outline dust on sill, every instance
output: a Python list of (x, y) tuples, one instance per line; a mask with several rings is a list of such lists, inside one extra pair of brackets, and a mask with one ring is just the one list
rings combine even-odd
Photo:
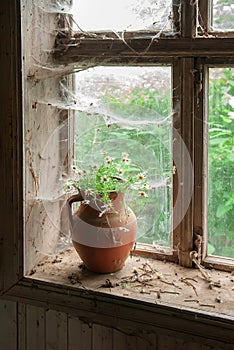
[(128, 298), (145, 301), (151, 303), (165, 305), (183, 309), (192, 310), (221, 316), (234, 317), (234, 273), (213, 270), (209, 270), (211, 277), (211, 282), (209, 283), (205, 280), (198, 269), (185, 268), (173, 263), (133, 256), (128, 258), (123, 269), (117, 272), (108, 274), (98, 274), (88, 271), (84, 266), (74, 248), (72, 248), (53, 256), (47, 257), (34, 268), (27, 277), (53, 283), (65, 285), (87, 290), (100, 291), (105, 293)]

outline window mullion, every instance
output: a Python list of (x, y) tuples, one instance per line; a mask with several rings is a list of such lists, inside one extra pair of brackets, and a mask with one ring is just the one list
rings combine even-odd
[(190, 38), (195, 37), (196, 33), (196, 12), (197, 2), (195, 1), (182, 1), (181, 6), (181, 36), (184, 38)]
[(204, 148), (205, 126), (204, 119), (205, 111), (207, 104), (207, 95), (205, 92), (204, 84), (206, 83), (206, 75), (204, 69), (204, 63), (202, 59), (197, 59), (195, 63), (195, 80), (194, 84), (195, 88), (194, 109), (194, 167), (195, 171), (194, 182), (194, 226), (193, 224), (195, 237), (194, 236), (195, 244), (195, 248), (199, 254), (199, 260), (201, 257), (201, 243), (205, 244), (204, 243), (205, 236), (204, 227), (204, 218), (205, 220), (204, 211), (204, 164), (206, 164), (207, 158), (204, 153)]
[(175, 33), (179, 33), (181, 28), (180, 17), (180, 7), (181, 1), (179, 0), (173, 0), (173, 30)]
[(180, 265), (189, 267), (191, 264), (190, 253), (193, 248), (193, 163), (194, 141), (193, 139), (194, 123), (194, 112), (193, 108), (194, 94), (194, 59), (190, 58), (181, 58), (178, 69), (180, 78), (179, 82), (180, 86), (178, 90), (179, 104), (179, 114), (180, 118), (176, 117), (174, 122), (173, 149), (173, 157), (176, 158), (177, 175), (174, 181), (174, 196), (177, 196), (174, 199), (173, 222), (174, 232), (174, 250), (178, 250)]
[(198, 24), (197, 22), (198, 28), (198, 32), (201, 32), (202, 35), (207, 34), (209, 30), (209, 26), (210, 20), (209, 22), (210, 10), (210, 1), (199, 0), (198, 3), (198, 19), (197, 17)]

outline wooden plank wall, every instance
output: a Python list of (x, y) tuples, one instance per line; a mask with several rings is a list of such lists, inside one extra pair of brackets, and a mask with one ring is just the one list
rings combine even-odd
[(191, 335), (180, 333), (175, 335), (164, 329), (159, 333), (145, 333), (145, 336), (138, 337), (135, 335), (122, 332), (116, 329), (111, 328), (92, 323), (92, 321), (85, 323), (78, 318), (65, 313), (21, 303), (18, 303), (10, 301), (0, 300), (0, 349), (3, 350), (101, 350), (228, 350), (234, 349), (234, 344), (223, 344), (207, 339), (195, 339), (191, 331)]

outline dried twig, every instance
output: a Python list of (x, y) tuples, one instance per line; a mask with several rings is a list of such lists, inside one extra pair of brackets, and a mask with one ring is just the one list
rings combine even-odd
[(198, 253), (195, 251), (191, 251), (190, 254), (190, 256), (192, 260), (198, 268), (200, 271), (205, 280), (209, 283), (209, 288), (212, 289), (213, 287), (217, 287), (220, 288), (221, 286), (221, 285), (220, 281), (214, 282), (216, 281), (212, 281), (211, 275), (207, 272), (203, 266), (202, 267), (198, 259)]
[(203, 266), (201, 266), (198, 260), (198, 253), (195, 251), (191, 251), (190, 253), (190, 257), (196, 266), (197, 266), (205, 280), (209, 282), (211, 281), (211, 277), (209, 273), (207, 272)]
[[(140, 285), (147, 286), (154, 286), (146, 281), (142, 281), (138, 279), (135, 281), (133, 282), (137, 282), (141, 284)], [(136, 287), (139, 286), (139, 285), (136, 285)]]
[(199, 302), (199, 305), (205, 307), (210, 307), (215, 308), (215, 305), (214, 304), (210, 304), (202, 303)]
[(187, 285), (192, 287), (196, 295), (197, 296), (198, 296), (197, 291), (194, 285), (185, 278), (181, 278), (180, 281), (185, 283)]
[(33, 178), (35, 190), (35, 195), (37, 196), (39, 188), (38, 181), (38, 179), (35, 171), (33, 165), (33, 159), (31, 151), (29, 147), (27, 147), (27, 151), (29, 158), (28, 157), (29, 161), (29, 168)]
[[(142, 268), (139, 268), (145, 272), (150, 272), (154, 272), (153, 268), (151, 267), (149, 263), (145, 262), (147, 263), (144, 263)], [(147, 268), (148, 266), (149, 270), (147, 271)]]
[(210, 281), (209, 284), (209, 288), (212, 289), (214, 288), (212, 287), (216, 287), (221, 288), (221, 284), (220, 281), (214, 282), (216, 281)]
[(161, 293), (159, 294), (164, 293), (179, 295), (181, 293), (177, 291), (176, 291), (160, 290), (162, 289), (157, 290), (151, 289), (150, 292)]
[(160, 281), (166, 284), (171, 285), (179, 289), (181, 289), (181, 287), (177, 285), (173, 282), (169, 282), (162, 279), (160, 279)]

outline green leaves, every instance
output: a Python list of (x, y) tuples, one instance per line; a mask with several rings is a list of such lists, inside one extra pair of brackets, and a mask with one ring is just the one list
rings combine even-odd
[(146, 181), (146, 172), (140, 166), (133, 164), (127, 153), (122, 153), (122, 158), (116, 159), (104, 153), (104, 158), (101, 164), (90, 164), (86, 169), (80, 170), (73, 166), (74, 176), (70, 179), (68, 181), (64, 188), (67, 192), (73, 190), (71, 189), (80, 190), (85, 194), (83, 196), (85, 200), (91, 196), (95, 200), (98, 196), (106, 204), (110, 204), (111, 201), (110, 196), (111, 192), (119, 193), (124, 192), (130, 188), (136, 192), (138, 197), (144, 198), (148, 196), (147, 192), (150, 188)]
[(233, 182), (234, 174), (234, 167), (233, 163), (234, 157), (234, 121), (233, 116), (234, 108), (233, 104), (234, 92), (234, 68), (211, 69), (211, 77), (209, 87), (209, 147), (208, 151), (209, 157), (209, 192), (208, 190), (209, 200), (208, 222), (209, 246), (208, 253), (221, 256), (234, 257), (234, 235), (233, 224), (234, 220), (233, 216), (234, 210)]

